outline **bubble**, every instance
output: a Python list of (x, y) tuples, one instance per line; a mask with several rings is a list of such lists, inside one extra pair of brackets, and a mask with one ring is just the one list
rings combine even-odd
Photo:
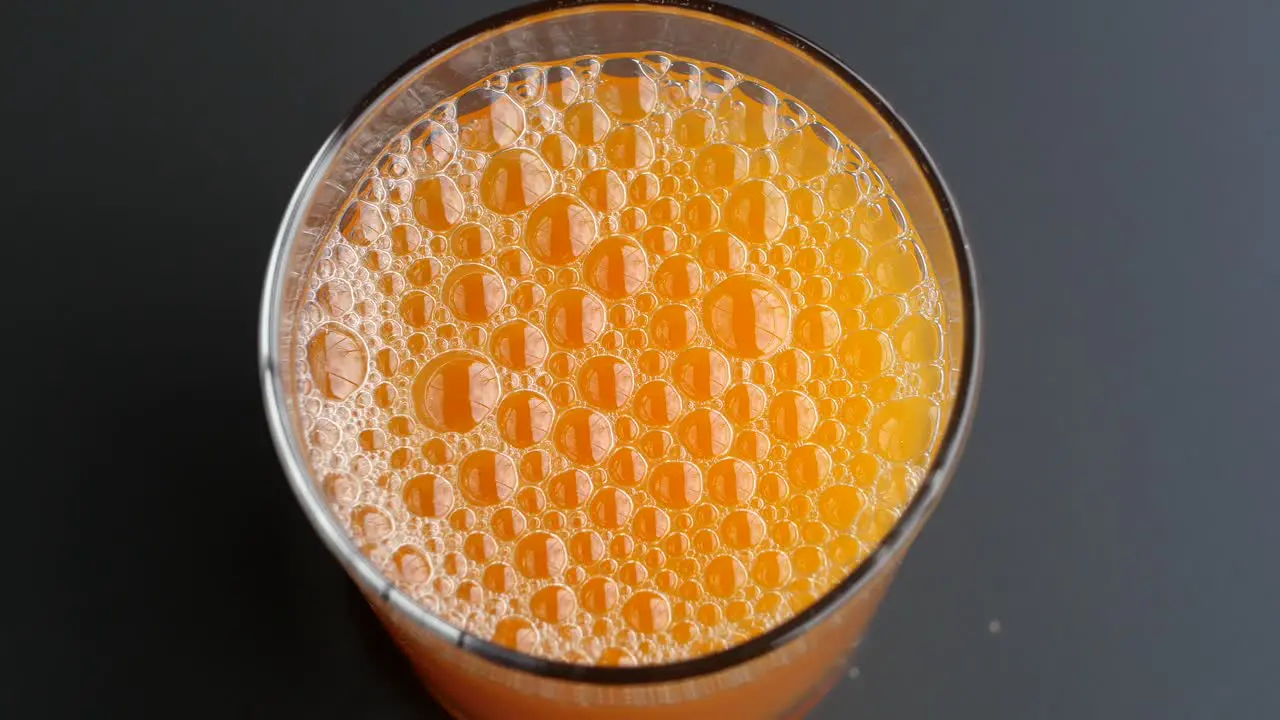
[(402, 493), (402, 497), (406, 508), (415, 516), (427, 518), (443, 518), (452, 507), (454, 500), (454, 488), (448, 481), (434, 474), (422, 474), (414, 477), (405, 483)]
[(741, 562), (732, 556), (722, 555), (712, 560), (708, 563), (704, 572), (704, 585), (708, 592), (718, 597), (726, 598), (731, 596), (744, 586), (747, 580), (747, 572)]
[(422, 448), (423, 453), (428, 462), (439, 465), (452, 462), (454, 456), (454, 452), (444, 440), (437, 438), (433, 438), (425, 443)]
[(845, 530), (852, 526), (864, 507), (864, 501), (860, 493), (852, 487), (843, 485), (837, 485), (829, 488), (823, 492), (818, 501), (819, 512), (822, 520), (836, 530)]
[(700, 347), (692, 347), (680, 353), (673, 365), (672, 374), (676, 387), (686, 396), (695, 401), (709, 401), (723, 394), (730, 382), (730, 368), (727, 359), (717, 351)]
[(658, 99), (657, 86), (653, 79), (644, 73), (640, 63), (630, 58), (614, 58), (604, 62), (601, 68), (600, 83), (595, 95), (602, 106), (615, 118), (620, 122), (629, 123), (644, 119), (654, 108)]
[(352, 309), (354, 301), (350, 285), (342, 280), (331, 280), (320, 287), (316, 292), (316, 300), (320, 307), (331, 317), (339, 317), (344, 315)]
[(879, 329), (888, 329), (897, 324), (908, 313), (908, 304), (904, 298), (894, 295), (883, 295), (866, 304), (866, 317), (872, 327)]
[(698, 256), (703, 265), (710, 269), (728, 272), (735, 272), (741, 270), (747, 263), (747, 251), (745, 245), (737, 238), (728, 232), (718, 231), (705, 235), (701, 240), (698, 247)]
[(512, 496), (517, 484), (517, 474), (515, 465), (508, 455), (485, 449), (475, 451), (463, 458), (458, 467), (459, 479), (459, 486), (465, 499), (474, 505), (487, 506), (498, 504), (507, 500)]
[(938, 429), (939, 409), (934, 403), (924, 398), (914, 397), (894, 401), (883, 406), (873, 416), (869, 438), (874, 448), (886, 459), (896, 462), (917, 461), (931, 449)]
[[(371, 271), (376, 272), (380, 272), (389, 268), (392, 261), (389, 254), (380, 250), (370, 250), (365, 253), (364, 260), (365, 267)], [(371, 314), (370, 310), (363, 309), (364, 304), (360, 302), (355, 309), (362, 314), (367, 315)]]
[(686, 108), (696, 104), (701, 96), (701, 69), (692, 63), (683, 61), (675, 61), (670, 64), (664, 76), (660, 82), (660, 96), (667, 106), (675, 109)]
[(715, 125), (715, 120), (710, 114), (703, 110), (690, 110), (681, 114), (676, 120), (673, 127), (673, 137), (678, 144), (687, 148), (698, 148), (710, 141)]
[(939, 361), (942, 341), (940, 328), (936, 322), (920, 315), (909, 315), (893, 331), (893, 336), (898, 355), (903, 361), (915, 363), (934, 363)]
[(422, 586), (429, 582), (432, 576), (432, 570), (430, 561), (424, 553), (417, 547), (407, 545), (399, 547), (391, 558), (395, 569), (396, 579), (408, 586)]
[(647, 131), (640, 127), (632, 125), (626, 125), (613, 130), (605, 139), (604, 149), (605, 157), (610, 165), (619, 169), (634, 170), (641, 170), (650, 166), (655, 156), (655, 149), (653, 139)]
[(601, 301), (586, 291), (574, 288), (556, 291), (546, 303), (547, 333), (552, 342), (562, 347), (578, 349), (585, 348), (596, 342), (604, 331), (605, 309)]
[[(506, 301), (506, 287), (500, 275), (491, 268), (476, 264), (463, 264), (451, 271), (444, 281), (443, 296), (444, 303), (457, 318), (469, 322), (483, 322), (494, 316)], [(417, 326), (406, 317), (406, 322), (415, 327), (423, 327), (426, 323)]]
[(595, 241), (597, 230), (595, 220), (591, 212), (580, 200), (570, 195), (553, 195), (534, 208), (529, 214), (525, 230), (525, 241), (531, 254), (539, 261), (556, 266), (566, 265), (580, 258)]
[(553, 402), (560, 407), (567, 407), (573, 405), (577, 400), (576, 390), (572, 384), (563, 382), (552, 386), (550, 396)]
[(439, 261), (434, 258), (424, 258), (416, 261), (409, 266), (405, 276), (409, 283), (417, 287), (424, 287), (430, 284), (434, 278), (438, 276), (441, 271)]
[(543, 621), (552, 624), (559, 624), (569, 622), (577, 612), (577, 601), (573, 593), (569, 588), (562, 585), (550, 585), (534, 593), (530, 600), (530, 609), (534, 616)]
[(813, 444), (803, 444), (793, 449), (787, 459), (787, 472), (791, 483), (800, 488), (808, 490), (820, 487), (830, 475), (833, 467), (833, 462), (830, 454), (823, 447)]
[(788, 206), (786, 197), (772, 182), (765, 180), (751, 180), (734, 188), (725, 206), (724, 223), (730, 232), (750, 243), (761, 244), (779, 240), (787, 226)]
[(483, 203), (492, 210), (503, 215), (511, 215), (528, 209), (550, 194), (554, 181), (551, 171), (546, 162), (534, 151), (522, 148), (513, 148), (496, 154), (489, 162), (480, 181), (480, 196)]
[(651, 206), (649, 212), (651, 221), (660, 225), (669, 225), (673, 224), (679, 220), (681, 213), (681, 204), (674, 197), (660, 197)]
[(339, 224), (339, 229), (343, 237), (349, 242), (355, 245), (368, 245), (378, 238), (385, 229), (385, 222), (379, 209), (370, 203), (357, 201), (352, 203), (344, 213)]
[(528, 106), (536, 104), (541, 98), (544, 90), (544, 78), (542, 69), (534, 66), (524, 66), (511, 71), (507, 76), (507, 93), (523, 105)]
[(358, 482), (345, 473), (332, 473), (324, 477), (323, 484), (326, 494), (330, 501), (342, 507), (350, 507), (358, 500), (360, 487)]
[(586, 502), (592, 491), (591, 477), (581, 469), (574, 468), (554, 475), (548, 482), (548, 494), (553, 504), (559, 507), (567, 509), (575, 509), (582, 506)]
[(644, 457), (635, 449), (630, 447), (623, 447), (616, 450), (609, 458), (606, 466), (611, 482), (624, 487), (633, 487), (639, 485), (644, 479), (648, 470), (648, 464)]
[(891, 244), (877, 248), (870, 256), (869, 263), (871, 277), (882, 291), (889, 293), (905, 293), (917, 286), (925, 278), (925, 266), (923, 258), (914, 244), (908, 242)]
[(780, 290), (764, 279), (754, 275), (740, 274), (729, 277), (708, 291), (703, 301), (703, 321), (714, 342), (732, 356), (751, 359), (768, 356), (779, 350), (789, 337), (790, 308)]
[(617, 647), (609, 647), (602, 652), (597, 663), (602, 666), (633, 666), (637, 664), (634, 654), (625, 648)]
[(630, 519), (634, 506), (630, 496), (625, 492), (615, 487), (606, 487), (598, 491), (590, 503), (589, 515), (598, 527), (609, 529), (616, 529), (622, 527)]
[(557, 536), (544, 532), (535, 532), (527, 535), (516, 544), (514, 557), (516, 568), (526, 577), (533, 579), (545, 579), (561, 575), (568, 564), (568, 554), (563, 542)]
[(602, 462), (614, 446), (614, 435), (607, 418), (598, 412), (585, 408), (573, 408), (561, 414), (554, 427), (554, 437), (557, 448), (574, 463), (584, 466), (593, 466)]
[(554, 415), (554, 409), (545, 397), (535, 391), (522, 390), (508, 393), (497, 407), (497, 423), (503, 439), (511, 446), (517, 448), (526, 448), (542, 442), (551, 431)]
[(635, 536), (643, 542), (656, 542), (666, 536), (671, 528), (671, 522), (667, 513), (660, 509), (646, 504), (636, 512), (632, 527)]
[(619, 598), (619, 591), (617, 585), (613, 580), (602, 577), (592, 577), (585, 582), (580, 591), (580, 599), (582, 607), (590, 613), (598, 615), (604, 614), (617, 605)]
[(537, 487), (524, 487), (516, 495), (516, 505), (524, 512), (536, 515), (543, 512), (546, 508), (547, 500), (544, 492)]
[(656, 200), (660, 193), (660, 182), (657, 176), (651, 172), (644, 172), (637, 175), (631, 182), (628, 192), (628, 201), (635, 206), (644, 207)]
[(819, 419), (817, 408), (812, 399), (802, 393), (794, 391), (788, 391), (776, 395), (769, 405), (768, 416), (771, 430), (776, 438), (787, 441), (802, 441), (814, 432)]
[(839, 347), (839, 358), (845, 369), (853, 379), (865, 382), (881, 376), (894, 365), (894, 351), (892, 341), (888, 335), (878, 330), (861, 330), (850, 334)]
[(525, 251), (514, 247), (507, 247), (498, 253), (498, 271), (510, 278), (525, 278), (534, 273), (534, 262)]
[(381, 509), (371, 505), (359, 505), (352, 510), (350, 516), (353, 535), (357, 543), (378, 543), (388, 539), (393, 533), (395, 528), (392, 519)]
[(450, 516), (449, 521), (449, 525), (453, 530), (462, 531), (468, 530), (474, 526), (476, 522), (476, 514), (469, 508), (465, 507), (455, 511)]
[(572, 558), (577, 562), (583, 564), (593, 564), (603, 559), (605, 555), (605, 544), (599, 533), (592, 531), (582, 531), (572, 537), (569, 544), (569, 551)]
[(657, 347), (668, 350), (680, 350), (688, 347), (697, 331), (697, 318), (693, 311), (686, 306), (672, 304), (658, 309), (653, 315), (650, 325), (650, 337)]
[(315, 387), (326, 397), (335, 400), (344, 400), (362, 385), (367, 373), (367, 351), (363, 343), (351, 330), (334, 322), (323, 326), (314, 333), (308, 344), (308, 364)]
[(512, 508), (503, 507), (497, 510), (490, 519), (490, 527), (495, 536), (500, 540), (509, 542), (515, 540), (525, 532), (528, 524), (527, 518), (520, 512)]
[(616, 300), (625, 298), (639, 291), (648, 280), (648, 268), (644, 251), (632, 240), (623, 236), (613, 236), (600, 241), (586, 256), (583, 267), (585, 278), (588, 284), (603, 297)]
[(602, 213), (614, 213), (621, 209), (626, 201), (626, 188), (618, 174), (613, 170), (601, 168), (591, 171), (584, 176), (578, 187), (578, 193), (590, 208)]
[(464, 149), (482, 152), (495, 152), (513, 144), (524, 131), (525, 117), (520, 107), (508, 96), (490, 88), (477, 88), (461, 95), (456, 103), (458, 119), (458, 141)]
[(626, 233), (634, 233), (646, 227), (649, 222), (645, 213), (642, 209), (635, 207), (629, 207), (622, 210), (618, 218), (618, 223), (619, 229)]
[(735, 85), (724, 100), (718, 105), (717, 114), (726, 124), (728, 138), (733, 142), (747, 147), (756, 148), (766, 146), (772, 139), (777, 127), (778, 98), (773, 92), (754, 82), (746, 81)]
[(745, 180), (748, 175), (750, 164), (746, 151), (733, 145), (718, 143), (707, 146), (699, 152), (693, 167), (694, 176), (705, 188), (710, 189), (733, 186)]
[(496, 371), (482, 355), (469, 351), (456, 350), (442, 353), (427, 364), (414, 380), (412, 391), (415, 410), (419, 420), (433, 430), (440, 432), (469, 432), (491, 413), (497, 403), (500, 389)]
[(439, 232), (448, 231), (461, 221), (466, 209), (466, 204), (462, 194), (453, 180), (446, 176), (433, 176), (416, 182), (414, 187), (413, 204), (414, 217), (424, 226)]
[(409, 159), (417, 170), (428, 173), (439, 173), (454, 159), (457, 144), (454, 136), (438, 123), (428, 120), (415, 125), (409, 133), (410, 144)]
[(559, 170), (570, 167), (577, 155), (577, 147), (567, 135), (557, 132), (543, 138), (543, 142), (539, 147), (540, 154), (550, 167)]
[(546, 359), (549, 350), (546, 338), (535, 326), (523, 320), (514, 320), (499, 327), (493, 332), (490, 342), (490, 352), (499, 365), (517, 372), (521, 372), (541, 366)]
[(702, 269), (692, 257), (684, 255), (677, 255), (665, 260), (654, 275), (654, 286), (660, 294), (671, 300), (687, 300), (695, 296), (700, 291), (702, 284)]
[(750, 510), (740, 509), (729, 513), (722, 522), (720, 528), (720, 538), (727, 546), (739, 550), (746, 550), (758, 544), (765, 538), (766, 532), (765, 524), (758, 514)]
[(563, 110), (573, 103), (579, 94), (580, 86), (579, 80), (570, 68), (558, 66), (547, 69), (545, 76), (545, 97), (547, 104), (557, 109)]
[(528, 620), (518, 617), (507, 617), (498, 621), (493, 634), (493, 642), (521, 653), (531, 653), (539, 642), (539, 632)]
[(691, 463), (683, 461), (669, 461), (658, 464), (653, 470), (651, 476), (651, 492), (656, 500), (665, 507), (676, 509), (686, 509), (701, 499), (703, 490), (701, 471)]
[(650, 634), (665, 632), (671, 623), (671, 610), (669, 602), (664, 595), (651, 591), (639, 591), (632, 596), (623, 607), (623, 616), (629, 626), (641, 633)]
[(610, 128), (611, 124), (609, 117), (600, 105), (590, 102), (584, 102), (572, 106), (564, 112), (563, 125), (566, 134), (577, 144), (583, 146), (595, 145), (603, 141)]
[(794, 348), (782, 351), (774, 357), (771, 363), (775, 373), (775, 383), (780, 387), (795, 387), (803, 384), (810, 378), (812, 371), (812, 363), (809, 355), (803, 351)]
[(796, 317), (794, 339), (795, 343), (801, 347), (811, 350), (826, 350), (832, 348), (839, 340), (842, 332), (840, 319), (835, 310), (827, 306), (815, 305), (801, 310)]
[(535, 450), (525, 454), (520, 463), (520, 476), (526, 483), (541, 483), (550, 473), (551, 459), (545, 451)]
[(791, 580), (792, 574), (791, 562), (787, 555), (775, 550), (762, 552), (756, 559), (752, 568), (752, 577), (760, 586), (772, 589), (781, 588)]
[(596, 407), (606, 410), (618, 410), (630, 400), (634, 387), (634, 376), (631, 368), (626, 361), (614, 356), (601, 355), (590, 358), (583, 365), (579, 375), (578, 384), (585, 401)]
[(738, 459), (728, 458), (715, 463), (707, 470), (708, 491), (714, 501), (727, 507), (744, 505), (754, 496), (756, 484), (756, 475), (752, 466)]
[(748, 383), (743, 383), (732, 387), (725, 393), (724, 410), (727, 417), (733, 422), (740, 425), (746, 424), (762, 415), (765, 409), (766, 399), (764, 391), (758, 386)]
[(478, 532), (468, 535), (463, 544), (463, 553), (469, 559), (478, 563), (485, 563), (493, 559), (496, 555), (498, 548), (496, 541), (488, 533)]
[(793, 555), (793, 566), (796, 573), (803, 577), (811, 577), (826, 568), (827, 559), (821, 549), (807, 544), (797, 549)]
[(610, 554), (616, 560), (624, 560), (631, 556), (635, 549), (635, 543), (633, 539), (625, 535), (616, 535), (610, 543)]
[(900, 237), (906, 232), (907, 224), (901, 209), (895, 200), (887, 196), (875, 201), (862, 204), (855, 209), (852, 223), (854, 232), (859, 239), (873, 246), (890, 242)]
[(520, 312), (529, 313), (534, 311), (544, 303), (546, 296), (546, 291), (539, 285), (529, 282), (525, 282), (518, 285), (512, 294), (512, 303)]
[(840, 146), (840, 142), (833, 132), (822, 124), (812, 123), (792, 132), (779, 143), (778, 150), (783, 169), (802, 182), (828, 173), (832, 168), (837, 158)]
[(386, 442), (384, 434), (380, 431), (375, 429), (367, 429), (358, 434), (358, 444), (361, 449), (369, 452), (381, 450), (385, 448)]
[(707, 408), (698, 408), (690, 411), (679, 423), (678, 434), (682, 443), (693, 457), (699, 459), (711, 459), (727, 453), (733, 438), (733, 430), (728, 420), (718, 411)]

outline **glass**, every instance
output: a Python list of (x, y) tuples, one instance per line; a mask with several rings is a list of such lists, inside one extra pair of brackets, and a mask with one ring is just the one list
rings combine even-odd
[[(267, 275), (260, 333), (261, 367), (268, 419), (291, 486), (316, 530), (356, 582), (435, 698), (459, 718), (778, 718), (802, 716), (840, 677), (909, 547), (951, 477), (971, 421), (979, 377), (979, 318), (974, 271), (954, 203), (926, 152), (886, 102), (838, 60), (806, 40), (759, 17), (719, 5), (683, 0), (679, 2), (583, 3), (552, 2), (516, 9), (457, 32), (409, 61), (376, 87), (321, 148), (295, 190), (278, 235)], [(634, 667), (595, 667), (554, 662), (514, 652), (450, 626), (406, 597), (358, 551), (330, 509), (301, 452), (299, 415), (291, 393), (303, 361), (293, 356), (293, 318), (308, 269), (330, 223), (360, 175), (392, 137), (435, 104), (493, 72), (513, 66), (583, 55), (647, 51), (690, 57), (761, 79), (804, 101), (862, 147), (898, 193), (931, 260), (942, 292), (944, 330), (949, 350), (949, 405), (942, 406), (944, 425), (930, 471), (899, 522), (864, 563), (826, 595), (782, 625), (728, 650), (671, 664)]]

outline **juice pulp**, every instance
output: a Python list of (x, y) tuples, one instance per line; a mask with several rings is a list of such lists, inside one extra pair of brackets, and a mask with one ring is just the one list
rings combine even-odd
[(309, 463), (355, 542), (402, 591), (451, 624), (526, 653), (582, 664), (653, 664), (685, 659), (732, 646), (782, 623), (848, 575), (890, 529), (912, 497), (931, 458), (947, 389), (937, 281), (891, 186), (854, 143), (781, 90), (721, 67), (654, 54), (579, 58), (505, 70), (442, 102), (395, 137), (355, 187), (314, 262), (300, 310), (295, 358)]

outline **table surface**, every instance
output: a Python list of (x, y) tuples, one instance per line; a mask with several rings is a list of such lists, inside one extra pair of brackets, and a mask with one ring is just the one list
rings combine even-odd
[[(838, 54), (890, 100), (928, 145), (963, 207), (982, 278), (988, 334), (986, 378), (974, 433), (952, 489), (909, 557), (852, 673), (813, 715), (817, 718), (1280, 718), (1280, 566), (1280, 485), (1275, 467), (1280, 331), (1274, 310), (1280, 242), (1269, 216), (1278, 200), (1280, 5), (1269, 0), (769, 2), (741, 0), (740, 6), (778, 20)], [(251, 2), (164, 3), (118, 2), (8, 3), (0, 10), (6, 116), (25, 128), (8, 136), (5, 204), (7, 372), (9, 587), (1, 606), (5, 682), (0, 704), (23, 710), (9, 717), (103, 716), (151, 711), (182, 717), (439, 718), (348, 581), (315, 538), (286, 488), (262, 420), (254, 347), (259, 288), (278, 219), (308, 158), (364, 91), (420, 47), (510, 2), (255, 0)]]

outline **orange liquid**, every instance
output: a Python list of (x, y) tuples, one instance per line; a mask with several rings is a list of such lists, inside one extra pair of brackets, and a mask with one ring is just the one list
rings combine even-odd
[(849, 574), (879, 542), (910, 500), (933, 452), (945, 390), (937, 282), (892, 189), (853, 143), (776, 88), (684, 61), (613, 56), (507, 70), (441, 104), (398, 136), (361, 182), (315, 263), (297, 337), (309, 460), (357, 544), (404, 592), (456, 627), (527, 653), (580, 664), (654, 664), (689, 658), (732, 646), (784, 622)]

